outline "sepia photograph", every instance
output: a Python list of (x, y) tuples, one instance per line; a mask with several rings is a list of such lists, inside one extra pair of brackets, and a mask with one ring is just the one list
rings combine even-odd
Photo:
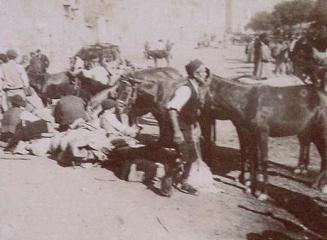
[(325, 240), (327, 236), (327, 0), (0, 0), (0, 240)]

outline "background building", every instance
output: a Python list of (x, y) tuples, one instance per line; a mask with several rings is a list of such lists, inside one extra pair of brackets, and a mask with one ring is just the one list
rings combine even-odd
[(193, 46), (199, 38), (205, 34), (209, 35), (216, 35), (219, 40), (223, 40), (225, 32), (241, 31), (253, 13), (274, 4), (281, 0), (163, 0), (45, 0), (0, 0), (0, 51), (4, 51), (9, 48), (14, 48), (25, 54), (35, 50), (39, 48), (48, 55), (51, 61), (50, 71), (61, 71), (68, 63), (68, 58), (76, 53), (81, 46), (97, 42), (107, 42), (119, 44), (123, 52), (127, 54), (134, 53), (138, 54), (143, 51), (144, 41), (170, 40), (181, 46)]

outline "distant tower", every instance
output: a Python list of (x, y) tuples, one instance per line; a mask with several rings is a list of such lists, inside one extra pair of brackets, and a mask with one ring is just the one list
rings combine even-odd
[(233, 25), (233, 0), (225, 0), (225, 31), (227, 34), (232, 33)]

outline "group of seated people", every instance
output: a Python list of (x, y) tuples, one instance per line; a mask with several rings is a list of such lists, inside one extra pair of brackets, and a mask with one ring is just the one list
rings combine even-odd
[[(100, 143), (99, 139), (102, 137), (109, 139), (113, 139), (119, 137), (134, 138), (138, 132), (137, 126), (130, 126), (122, 121), (116, 111), (116, 101), (113, 99), (107, 99), (101, 103), (102, 108), (101, 112), (97, 114), (98, 116), (90, 116), (90, 113), (86, 111), (86, 107), (84, 101), (80, 98), (74, 95), (75, 88), (69, 85), (63, 89), (64, 95), (51, 110), (47, 108), (30, 110), (26, 107), (27, 103), (23, 97), (19, 95), (12, 96), (12, 106), (3, 114), (3, 118), (1, 126), (1, 140), (7, 143), (6, 149), (15, 153), (26, 153), (30, 152), (36, 155), (45, 155), (53, 150), (49, 141), (45, 141), (50, 145), (46, 148), (42, 147), (39, 149), (36, 143), (35, 148), (31, 148), (36, 140), (43, 143), (47, 138), (55, 139), (56, 135), (60, 141), (69, 134), (69, 138), (65, 144), (71, 148), (82, 149), (83, 146), (76, 147), (71, 143), (75, 133), (71, 130), (82, 128), (90, 130), (85, 133), (85, 146), (92, 142)], [(112, 144), (105, 140), (105, 148), (115, 147)], [(75, 136), (81, 136), (81, 131), (77, 131)], [(24, 148), (21, 148), (21, 142), (24, 142)], [(102, 151), (102, 148), (92, 150)], [(63, 151), (67, 150), (61, 146)]]
[[(84, 101), (79, 97), (75, 95), (73, 86), (67, 86), (63, 91), (64, 94), (52, 109), (47, 108), (31, 110), (27, 107), (28, 103), (22, 96), (18, 95), (13, 96), (12, 101), (12, 105), (3, 115), (0, 139), (5, 151), (17, 154), (30, 154), (38, 156), (49, 157), (56, 160), (60, 166), (78, 166), (87, 168), (101, 165), (109, 160), (117, 159), (119, 163), (122, 179), (130, 181), (147, 182), (147, 184), (153, 184), (155, 179), (163, 178), (165, 176), (166, 166), (158, 162), (158, 158), (153, 161), (141, 157), (137, 158), (137, 154), (131, 154), (128, 149), (136, 150), (140, 147), (148, 147), (139, 143), (136, 137), (141, 129), (135, 125), (131, 126), (122, 119), (123, 115), (118, 113), (116, 100), (109, 98), (102, 102), (100, 110), (94, 114), (90, 114), (86, 109)], [(160, 156), (174, 156), (177, 161), (177, 156), (175, 152), (168, 154), (160, 152)], [(123, 155), (116, 155), (123, 148)], [(150, 153), (150, 158), (154, 154)]]

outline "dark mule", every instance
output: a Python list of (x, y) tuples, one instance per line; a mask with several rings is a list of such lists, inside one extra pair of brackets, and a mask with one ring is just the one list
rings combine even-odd
[(30, 72), (28, 74), (30, 80), (30, 84), (35, 90), (42, 100), (45, 103), (49, 102), (50, 99), (56, 99), (60, 98), (62, 88), (66, 86), (67, 85), (72, 83), (71, 77), (70, 77), (68, 72), (61, 72), (53, 74), (47, 74), (49, 73), (42, 74), (38, 74)]
[(108, 98), (108, 94), (117, 99), (120, 111), (128, 113), (133, 122), (135, 121), (136, 117), (144, 115), (151, 112), (158, 121), (160, 126), (161, 120), (165, 118), (166, 110), (165, 105), (172, 96), (174, 88), (185, 81), (180, 73), (175, 69), (168, 67), (165, 68), (156, 68), (143, 70), (129, 73), (120, 77), (112, 88), (105, 89), (90, 99), (89, 104), (91, 108), (97, 108), (104, 99)]
[(168, 67), (170, 63), (171, 54), (171, 50), (174, 44), (175, 43), (167, 43), (165, 49), (159, 50), (150, 50), (148, 46), (149, 45), (145, 45), (145, 52), (144, 52), (146, 59), (150, 59), (152, 58), (154, 62), (156, 68), (157, 66), (157, 60), (160, 59), (165, 59)]
[(177, 70), (169, 67), (164, 68), (156, 68), (139, 71), (125, 75), (124, 77), (127, 81), (119, 89), (117, 99), (121, 107), (121, 111), (127, 111), (129, 114), (133, 122), (136, 117), (144, 115), (151, 112), (158, 122), (161, 131), (162, 124), (166, 122), (166, 105), (172, 96), (177, 85), (183, 83), (185, 80)]
[[(213, 113), (215, 111), (224, 113), (226, 118), (232, 120), (237, 128), (239, 134), (241, 146), (241, 151), (245, 157), (249, 156), (251, 160), (251, 187), (253, 192), (258, 191), (263, 193), (258, 195), (261, 198), (265, 198), (266, 191), (265, 184), (267, 180), (268, 144), (268, 137), (278, 137), (298, 135), (300, 142), (301, 149), (300, 156), (300, 165), (308, 165), (308, 151), (311, 141), (316, 145), (321, 157), (321, 172), (326, 174), (327, 170), (327, 97), (313, 87), (307, 86), (277, 87), (258, 85), (251, 85), (238, 83), (213, 75), (206, 96), (207, 112)], [(259, 184), (262, 180), (264, 184)]]
[(48, 103), (50, 99), (59, 99), (62, 95), (62, 89), (69, 85), (74, 85), (76, 91), (76, 95), (82, 97), (85, 101), (89, 101), (91, 98), (93, 96), (105, 89), (110, 87), (109, 85), (105, 85), (99, 82), (92, 79), (87, 78), (80, 76), (74, 77), (68, 72), (59, 72), (61, 73), (47, 74), (49, 73), (41, 74), (29, 73), (30, 84), (41, 98), (44, 103)]

